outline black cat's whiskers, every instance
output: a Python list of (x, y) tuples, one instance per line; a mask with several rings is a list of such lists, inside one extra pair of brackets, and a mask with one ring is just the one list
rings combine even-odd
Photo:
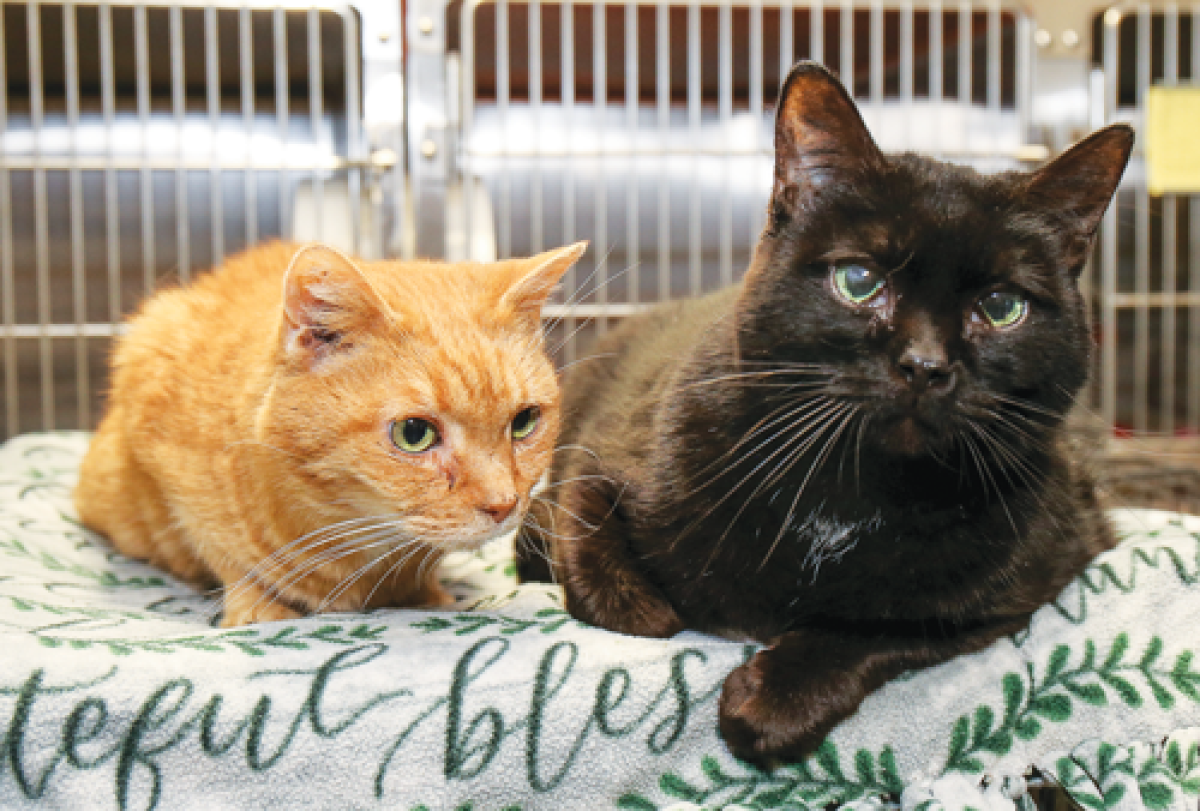
[[(604, 283), (589, 290), (586, 286), (607, 261), (608, 253), (604, 258), (597, 262), (595, 269), (577, 287), (570, 297), (560, 305), (565, 311), (543, 325), (543, 334), (551, 334), (566, 318), (572, 318), (575, 310), (581, 304), (584, 297), (596, 294), (627, 274), (640, 265), (635, 263), (605, 278)], [(548, 354), (555, 356), (562, 348), (584, 328), (594, 321), (594, 317), (588, 317), (580, 320), (574, 331), (560, 341)]]
[[(552, 500), (539, 496), (535, 496), (539, 500), (547, 506), (554, 507), (562, 511), (575, 520), (580, 525), (594, 532), (599, 528), (600, 524), (594, 524), (584, 519), (573, 511), (563, 505), (556, 500)], [(569, 540), (579, 540), (577, 536)]]
[(600, 458), (596, 452), (581, 444), (563, 444), (555, 447), (553, 453), (557, 454), (561, 451), (568, 451), (575, 450), (582, 451), (590, 456), (595, 460), (599, 462)]
[[(1001, 472), (1013, 490), (1021, 489), (1036, 501), (1042, 513), (1046, 516), (1059, 532), (1063, 532), (1063, 528), (1047, 503), (1042, 491), (1046, 474), (1037, 468), (1017, 451), (1007, 446), (1001, 436), (996, 432), (981, 424), (974, 424), (973, 427), (984, 442), (993, 452), (993, 456), (999, 456), (1004, 463), (998, 466)], [(1020, 479), (1021, 488), (1012, 479), (1013, 474)]]
[[(598, 258), (591, 272), (582, 282), (577, 283), (575, 291), (563, 302), (561, 306), (570, 308), (578, 304), (583, 296), (596, 292), (606, 287), (614, 281), (632, 270), (638, 263), (633, 264), (611, 276), (606, 277), (604, 283), (588, 291), (587, 285), (607, 264), (609, 258), (615, 249), (615, 245), (607, 250), (604, 255)], [(564, 318), (569, 317), (569, 313), (565, 313), (550, 320), (546, 327), (547, 332), (553, 330)]]
[[(999, 429), (1009, 432), (1018, 440), (1035, 450), (1042, 452), (1050, 452), (1053, 446), (1046, 438), (1037, 436), (1028, 429), (1014, 422), (1014, 418), (1020, 419), (1020, 415), (1005, 411), (988, 411), (988, 416), (993, 424)], [(1046, 428), (1036, 423), (1031, 423), (1036, 427)]]
[(616, 353), (598, 353), (593, 355), (589, 355), (575, 360), (558, 368), (557, 373), (561, 375), (571, 368), (586, 362), (593, 361), (608, 357), (617, 357)]
[[(532, 510), (527, 513), (523, 522), (515, 537), (515, 544), (518, 553), (515, 557), (522, 558), (519, 552), (523, 549), (545, 562), (552, 584), (558, 585), (558, 574), (559, 564), (550, 550), (549, 546), (538, 542), (536, 538), (528, 536), (526, 532), (527, 527), (537, 533), (538, 538), (562, 541), (566, 537), (544, 526)], [(554, 521), (553, 514), (548, 513), (549, 520)]]
[[(772, 368), (759, 371), (741, 371), (707, 377), (700, 380), (678, 386), (679, 391), (715, 385), (732, 381), (781, 375), (791, 375), (809, 373), (819, 373), (829, 377), (829, 372), (825, 366), (818, 364), (798, 364), (781, 368), (779, 364), (773, 364)], [(741, 387), (763, 385), (743, 382)], [(777, 384), (773, 383), (770, 385), (793, 385), (791, 384)]]
[[(1016, 522), (1004, 497), (1003, 491), (994, 477), (988, 464), (983, 449), (975, 445), (974, 439), (969, 435), (965, 433), (961, 435), (970, 448), (982, 478), (984, 495), (987, 499), (987, 485), (990, 484), (996, 495), (1015, 535), (1019, 535)], [(977, 426), (971, 421), (965, 423), (971, 428), (977, 431)]]
[[(812, 478), (828, 457), (830, 451), (861, 406), (859, 405), (843, 403), (844, 408), (839, 414), (840, 419), (837, 428), (829, 434), (824, 445), (802, 480), (800, 484), (777, 534), (757, 570), (762, 571), (785, 535), (800, 500)], [(801, 456), (797, 456), (782, 475), (786, 476), (787, 472), (798, 462)]]
[[(997, 401), (1012, 406), (1022, 411), (1027, 411), (1047, 417), (1056, 424), (1066, 418), (1066, 412), (1055, 410), (1027, 400), (1010, 396), (997, 392), (991, 392), (988, 396)], [(1042, 427), (1050, 427), (1045, 425)]]
[(855, 444), (855, 483), (856, 493), (861, 493), (861, 453), (863, 440), (866, 430), (867, 425), (870, 420), (871, 415), (866, 412), (862, 412)]
[(688, 497), (716, 483), (723, 474), (736, 468), (744, 462), (754, 462), (758, 451), (784, 437), (787, 441), (760, 461), (733, 486), (726, 489), (722, 497), (696, 518), (681, 532), (676, 541), (689, 534), (744, 485), (765, 465), (770, 463), (779, 454), (785, 452), (791, 443), (805, 438), (804, 429), (814, 419), (820, 420), (834, 407), (830, 398), (822, 396), (806, 400), (781, 417), (773, 421), (774, 425), (791, 420), (788, 425), (768, 435), (752, 449), (742, 455), (728, 467), (687, 492)]
[(609, 476), (598, 473), (584, 474), (553, 482), (546, 482), (542, 487), (547, 490), (551, 488), (564, 486), (579, 481), (591, 481), (595, 480), (604, 481), (609, 483), (616, 484), (617, 480)]
[(751, 495), (751, 498), (783, 481), (807, 451), (811, 449), (828, 431), (834, 421), (845, 416), (850, 411), (855, 410), (859, 407), (852, 404), (831, 399), (832, 406), (819, 416), (823, 421), (814, 431), (803, 437), (805, 441), (790, 451), (784, 459), (778, 462), (766, 479), (761, 483)]
[[(826, 432), (831, 424), (854, 406), (836, 401), (827, 396), (821, 398), (815, 413), (811, 412), (802, 416), (801, 421), (793, 422), (785, 431), (790, 434), (784, 442), (769, 455), (763, 459), (715, 504), (690, 526), (683, 534), (691, 531), (722, 503), (732, 496), (760, 470), (781, 454), (785, 455), (767, 475), (743, 501), (721, 535), (716, 541), (705, 568), (712, 564), (725, 540), (741, 516), (757, 496), (785, 476), (796, 463)], [(752, 454), (746, 454), (743, 459), (750, 458)], [(776, 436), (786, 433), (780, 430)]]
[[(734, 455), (745, 445), (751, 442), (757, 437), (779, 424), (795, 417), (804, 406), (788, 411), (796, 402), (793, 400), (775, 409), (760, 420), (723, 454), (686, 478), (683, 483), (691, 488), (684, 495), (691, 495), (712, 484), (714, 478), (709, 479), (699, 486), (692, 486), (697, 479)], [(777, 434), (766, 439), (741, 457), (734, 465), (735, 466), (772, 441)]]

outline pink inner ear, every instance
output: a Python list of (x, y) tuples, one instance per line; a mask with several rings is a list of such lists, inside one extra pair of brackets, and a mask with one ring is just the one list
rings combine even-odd
[(326, 286), (318, 272), (298, 274), (299, 278), (289, 279), (284, 306), (289, 322), (298, 327), (308, 327), (328, 324), (329, 316), (336, 306), (332, 304), (329, 297), (320, 295)]
[(301, 353), (313, 360), (319, 360), (344, 344), (344, 332), (351, 314), (337, 296), (338, 286), (329, 282), (330, 272), (322, 268), (293, 269), (286, 283), (283, 306), (287, 328), (284, 340), (287, 351)]

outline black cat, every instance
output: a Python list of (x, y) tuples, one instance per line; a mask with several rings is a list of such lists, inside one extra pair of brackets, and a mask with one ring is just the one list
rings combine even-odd
[[(720, 703), (720, 729), (734, 755), (760, 764), (805, 756), (872, 691), (903, 672), (976, 650), (1020, 628), (1097, 554), (1115, 543), (1089, 481), (1066, 453), (1064, 417), (1085, 380), (1091, 342), (1077, 279), (1131, 151), (1133, 132), (1121, 124), (1097, 132), (1037, 172), (990, 175), (912, 155), (884, 156), (873, 142), (848, 94), (824, 68), (802, 62), (791, 71), (781, 94), (776, 128), (774, 185), (765, 229), (743, 283), (708, 297), (662, 308), (617, 330), (565, 380), (565, 430), (550, 489), (527, 523), (526, 533), (550, 543), (573, 616), (627, 634), (667, 637), (687, 627), (770, 645), (728, 676)], [(538, 564), (526, 549), (526, 574)]]

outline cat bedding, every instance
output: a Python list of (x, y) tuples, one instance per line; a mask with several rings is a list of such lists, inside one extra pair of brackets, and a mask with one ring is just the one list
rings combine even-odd
[(1091, 809), (1195, 809), (1200, 790), (1200, 518), (1145, 510), (1111, 513), (1121, 539), (1034, 617), (1030, 629), (981, 651), (893, 681), (874, 694), (808, 760), (766, 773), (732, 759), (717, 735), (717, 701), (723, 681), (755, 648), (690, 632), (665, 640), (627, 637), (582, 625), (565, 615), (557, 586), (516, 586), (509, 549), (498, 543), (473, 556), (452, 555), (442, 570), (443, 585), (458, 601), (440, 610), (383, 609), (221, 629), (209, 622), (214, 602), (163, 572), (119, 555), (99, 537), (80, 528), (70, 496), (89, 437), (85, 434), (29, 434), (0, 445), (0, 808), (214, 809), (219, 808), (633, 809), (878, 807), (880, 797), (912, 809), (1009, 808), (1027, 804), (1020, 777), (1034, 766)]

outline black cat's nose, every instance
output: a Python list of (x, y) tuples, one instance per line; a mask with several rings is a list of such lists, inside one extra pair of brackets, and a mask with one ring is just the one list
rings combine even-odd
[(914, 346), (905, 351), (897, 363), (901, 374), (915, 393), (920, 394), (927, 392), (938, 395), (945, 395), (953, 390), (957, 382), (957, 374), (955, 368), (949, 361), (944, 351), (939, 348), (923, 347)]

